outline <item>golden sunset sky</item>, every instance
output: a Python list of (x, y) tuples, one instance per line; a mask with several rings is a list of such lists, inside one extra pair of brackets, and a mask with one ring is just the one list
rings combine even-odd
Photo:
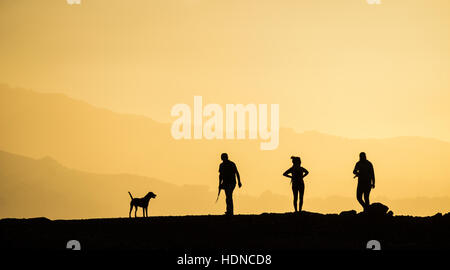
[(450, 141), (450, 49), (450, 2), (446, 0), (383, 0), (380, 5), (369, 5), (366, 0), (306, 0), (302, 1), (234, 0), (225, 1), (211, 0), (82, 0), (81, 5), (68, 5), (65, 0), (26, 1), (21, 0), (1, 0), (0, 5), (0, 82), (16, 87), (24, 87), (43, 92), (57, 92), (118, 112), (144, 115), (161, 122), (171, 123), (170, 108), (177, 103), (192, 104), (194, 95), (202, 95), (205, 103), (253, 103), (280, 104), (280, 126), (293, 128), (297, 131), (313, 130), (350, 138), (381, 138), (397, 136), (421, 136)]

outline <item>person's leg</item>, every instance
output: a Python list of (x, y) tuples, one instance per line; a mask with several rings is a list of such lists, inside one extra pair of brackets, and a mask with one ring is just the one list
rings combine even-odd
[(232, 195), (229, 189), (227, 188), (225, 189), (224, 189), (226, 197), (225, 202), (226, 200), (226, 214), (229, 214), (230, 212), (231, 205), (232, 201), (231, 197)]
[(358, 184), (356, 195), (358, 202), (360, 203), (363, 208), (364, 210), (365, 208), (365, 203), (362, 198), (363, 198), (363, 189), (362, 189), (360, 184)]
[(293, 198), (293, 203), (295, 211), (296, 213), (297, 211), (297, 207), (298, 191), (298, 187), (297, 189), (296, 185), (292, 184)]
[(235, 214), (234, 213), (233, 199), (232, 196), (234, 188), (232, 187), (227, 187), (226, 189), (225, 187), (226, 201), (227, 209), (226, 214), (231, 215)]
[(304, 189), (304, 184), (302, 184), (301, 186), (300, 184), (299, 191), (299, 196), (300, 194), (299, 201), (299, 212), (303, 211), (302, 210), (303, 203)]
[(365, 205), (366, 207), (370, 206), (370, 198), (369, 200), (371, 188), (369, 186), (364, 192), (364, 199)]

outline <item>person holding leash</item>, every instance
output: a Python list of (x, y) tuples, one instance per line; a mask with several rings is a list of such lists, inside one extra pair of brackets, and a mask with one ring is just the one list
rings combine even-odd
[(240, 178), (240, 176), (235, 163), (229, 160), (227, 153), (222, 153), (221, 158), (222, 162), (219, 167), (219, 195), (221, 189), (224, 189), (226, 197), (226, 210), (225, 214), (230, 216), (234, 215), (234, 211), (233, 200), (232, 195), (236, 185), (236, 177), (237, 177), (239, 189), (242, 185)]

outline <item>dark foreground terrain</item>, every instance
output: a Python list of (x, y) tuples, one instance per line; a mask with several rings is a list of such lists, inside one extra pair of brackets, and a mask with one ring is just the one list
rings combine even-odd
[(286, 214), (238, 215), (233, 217), (219, 216), (195, 216), (104, 219), (74, 220), (49, 220), (45, 218), (23, 219), (0, 219), (0, 249), (65, 250), (68, 240), (78, 240), (83, 251), (134, 250), (164, 251), (195, 250), (219, 251), (228, 249), (287, 251), (348, 250), (365, 250), (368, 240), (379, 240), (382, 250), (448, 250), (450, 239), (450, 213), (431, 217), (387, 216), (370, 216), (351, 213), (338, 215), (334, 214), (326, 215), (306, 212), (301, 215)]

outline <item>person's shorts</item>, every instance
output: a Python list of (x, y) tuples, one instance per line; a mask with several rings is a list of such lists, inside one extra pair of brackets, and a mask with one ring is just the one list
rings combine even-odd
[(231, 180), (230, 182), (224, 181), (221, 186), (222, 189), (227, 190), (227, 189), (230, 190), (230, 189), (232, 190), (234, 189), (236, 185), (236, 181), (232, 182)]
[(371, 186), (370, 181), (359, 181), (358, 184), (358, 188), (357, 186), (358, 191), (363, 192), (370, 192), (371, 188)]
[(297, 180), (295, 181), (290, 182), (292, 183), (292, 189), (295, 190), (299, 190), (304, 189), (304, 183), (301, 179), (300, 181)]

